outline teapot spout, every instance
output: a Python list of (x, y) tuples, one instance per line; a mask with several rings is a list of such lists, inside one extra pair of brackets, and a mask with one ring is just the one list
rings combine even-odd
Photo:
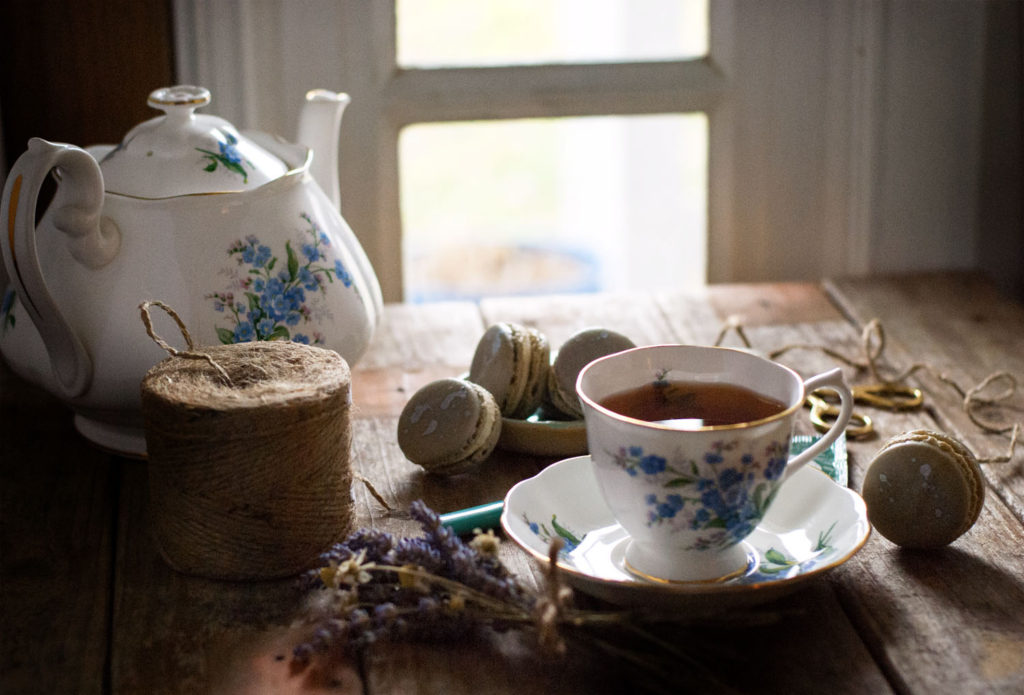
[(338, 168), (338, 141), (342, 114), (351, 100), (347, 94), (321, 89), (315, 89), (306, 93), (306, 102), (301, 110), (297, 141), (313, 149), (311, 172), (315, 180), (340, 212), (340, 198)]

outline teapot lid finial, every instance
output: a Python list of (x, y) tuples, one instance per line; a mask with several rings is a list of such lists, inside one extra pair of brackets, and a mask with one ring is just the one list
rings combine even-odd
[(210, 104), (211, 96), (209, 89), (193, 85), (178, 85), (158, 89), (151, 92), (148, 98), (148, 103), (151, 107), (163, 109), (176, 106), (189, 106), (196, 108)]
[(208, 105), (211, 100), (210, 90), (202, 87), (191, 85), (179, 85), (157, 89), (150, 93), (147, 103), (150, 107), (162, 110), (173, 125), (173, 127), (182, 127), (184, 123), (191, 119), (195, 109)]

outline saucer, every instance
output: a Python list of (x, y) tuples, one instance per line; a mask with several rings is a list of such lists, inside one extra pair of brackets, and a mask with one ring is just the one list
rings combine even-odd
[(683, 609), (694, 613), (718, 611), (725, 607), (752, 605), (777, 598), (850, 559), (864, 544), (870, 533), (865, 504), (858, 494), (841, 485), (815, 466), (804, 466), (783, 486), (769, 511), (746, 541), (751, 557), (745, 572), (719, 582), (657, 583), (638, 578), (626, 568), (625, 552), (630, 537), (614, 518), (600, 492), (589, 455), (561, 460), (513, 487), (505, 498), (501, 524), (507, 536), (546, 567), (550, 540), (557, 534), (565, 543), (557, 563), (566, 582), (581, 591), (611, 603), (637, 607)]

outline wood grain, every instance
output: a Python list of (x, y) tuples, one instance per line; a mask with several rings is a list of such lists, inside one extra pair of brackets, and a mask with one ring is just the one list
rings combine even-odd
[[(836, 583), (845, 606), (868, 645), (898, 689), (913, 692), (1020, 692), (1024, 687), (1024, 626), (1019, 607), (1024, 605), (1024, 567), (1020, 543), (1021, 527), (1019, 479), (1006, 477), (1018, 464), (1006, 464), (997, 471), (984, 466), (991, 490), (979, 520), (972, 529), (948, 547), (935, 551), (908, 551), (896, 547), (876, 533), (861, 553), (844, 568), (843, 581)], [(965, 381), (982, 378), (991, 370), (1008, 369), (1023, 375), (1020, 350), (1024, 313), (1002, 301), (989, 284), (979, 277), (942, 275), (897, 279), (845, 280), (829, 283), (829, 291), (838, 305), (859, 324), (880, 317), (887, 336), (886, 356), (896, 371), (919, 360)], [(919, 427), (950, 432), (977, 452), (1005, 448), (1005, 439), (979, 433), (963, 414), (961, 401), (929, 372), (921, 372), (919, 382), (927, 397), (926, 411), (878, 418), (882, 438)], [(854, 487), (858, 487), (874, 449), (865, 444), (853, 447)]]
[[(991, 374), (1005, 371), (1012, 375), (1020, 386), (1014, 396), (998, 406), (978, 411), (987, 421), (1006, 427), (1018, 422), (1024, 427), (1024, 352), (1021, 348), (1024, 334), (1024, 305), (1006, 301), (989, 280), (977, 274), (936, 274), (902, 278), (877, 278), (869, 280), (840, 280), (829, 284), (832, 295), (845, 312), (861, 325), (877, 317), (886, 329), (886, 356), (895, 373), (916, 364), (927, 365), (914, 378), (928, 394), (928, 407), (936, 421), (935, 426), (961, 439), (979, 459), (1006, 456), (1010, 438), (1005, 434), (991, 434), (980, 429), (965, 413), (962, 394), (938, 377), (944, 374), (966, 392)], [(1012, 463), (983, 465), (991, 492), (1009, 506), (1020, 521), (1024, 521), (1024, 441)], [(998, 384), (984, 395), (992, 395), (1001, 388)]]
[[(1, 691), (23, 693), (372, 693), (592, 693), (637, 691), (641, 684), (623, 662), (575, 643), (569, 660), (541, 659), (529, 630), (499, 634), (484, 630), (455, 641), (377, 644), (356, 662), (332, 659), (297, 674), (290, 669), (289, 651), (309, 630), (293, 624), (307, 600), (291, 580), (247, 584), (211, 581), (178, 574), (166, 567), (149, 537), (146, 464), (118, 459), (87, 446), (72, 430), (68, 409), (0, 367), (0, 527)], [(386, 501), (384, 507), (362, 482), (354, 485), (355, 523), (409, 536), (420, 533), (406, 509), (417, 498), (441, 513), (503, 498), (508, 488), (553, 461), (499, 450), (472, 472), (449, 478), (428, 475), (403, 457), (395, 437), (398, 413), (414, 390), (431, 379), (464, 373), (484, 327), (493, 321), (511, 320), (541, 328), (556, 346), (579, 328), (601, 324), (631, 336), (637, 342), (712, 342), (729, 316), (736, 316), (755, 350), (767, 352), (798, 344), (778, 359), (807, 376), (840, 364), (850, 383), (863, 383), (869, 375), (822, 352), (824, 344), (856, 361), (861, 355), (861, 330), (871, 318), (880, 317), (886, 330), (885, 367), (894, 369), (925, 360), (966, 384), (1000, 368), (1024, 376), (1024, 307), (1006, 301), (975, 275), (927, 275), (919, 277), (762, 285), (711, 286), (699, 292), (640, 295), (510, 298), (427, 306), (388, 305), (369, 355), (353, 370), (353, 466)], [(737, 626), (726, 620), (693, 628), (666, 628), (661, 637), (691, 646), (703, 669), (680, 666), (674, 690), (747, 692), (912, 692), (1017, 693), (1024, 690), (1024, 576), (1020, 449), (1012, 463), (985, 465), (989, 494), (978, 524), (948, 548), (927, 552), (902, 551), (875, 532), (856, 558), (759, 612), (764, 624)], [(887, 437), (921, 427), (953, 432), (983, 456), (1004, 451), (1007, 437), (978, 432), (947, 385), (925, 372), (914, 377), (927, 396), (925, 409), (900, 413), (861, 407), (875, 419), (875, 436), (849, 442), (851, 487), (859, 490), (871, 458)], [(505, 541), (500, 557), (525, 583), (538, 587), (542, 575), (524, 552)], [(989, 417), (1016, 417), (1020, 396)], [(740, 344), (732, 333), (724, 343)]]
[(72, 426), (71, 411), (15, 376), (4, 363), (0, 363), (0, 610), (0, 693), (102, 693), (109, 635), (108, 616), (113, 555), (113, 533), (118, 464), (112, 457), (84, 445)]
[[(126, 463), (122, 475), (118, 544), (113, 612), (113, 648), (111, 662), (111, 691), (117, 693), (205, 693), (270, 691), (280, 687), (298, 688), (307, 678), (292, 678), (289, 669), (290, 649), (302, 639), (288, 627), (301, 613), (304, 598), (295, 579), (247, 583), (208, 580), (177, 573), (165, 564), (149, 534), (147, 474), (143, 463)], [(312, 682), (331, 692), (358, 693), (363, 689), (354, 665), (339, 665), (329, 680)]]

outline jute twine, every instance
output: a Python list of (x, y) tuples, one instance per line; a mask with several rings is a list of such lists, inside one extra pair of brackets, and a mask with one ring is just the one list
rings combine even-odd
[[(286, 341), (196, 347), (183, 322), (171, 308), (156, 301), (140, 304), (142, 320), (150, 337), (172, 355), (148, 371), (141, 386), (149, 465), (149, 483), (154, 537), (165, 560), (178, 571), (207, 577), (241, 580), (266, 579), (293, 575), (316, 564), (320, 554), (350, 532), (353, 523), (350, 409), (350, 372), (347, 363), (336, 352)], [(151, 305), (163, 309), (177, 322), (189, 350), (177, 351), (155, 334), (149, 314)]]
[[(956, 391), (961, 399), (961, 408), (974, 425), (988, 434), (1010, 434), (1010, 441), (1006, 455), (976, 459), (980, 463), (1005, 463), (1012, 460), (1023, 426), (1019, 423), (1005, 425), (987, 420), (979, 413), (979, 409), (997, 406), (1013, 397), (1017, 389), (1017, 379), (1011, 372), (999, 371), (991, 373), (974, 386), (965, 388), (945, 373), (924, 362), (914, 364), (897, 373), (886, 375), (881, 370), (880, 361), (885, 349), (885, 333), (881, 321), (876, 318), (868, 322), (862, 331), (861, 340), (862, 359), (853, 358), (827, 346), (803, 343), (786, 345), (768, 353), (768, 357), (774, 360), (793, 350), (810, 350), (819, 351), (851, 367), (868, 372), (874, 383), (889, 386), (903, 385), (911, 376), (920, 371), (927, 372)], [(753, 348), (738, 317), (729, 317), (723, 325), (714, 344), (719, 346), (730, 332), (735, 332), (746, 347)], [(1002, 386), (1002, 390), (989, 396), (984, 396), (996, 385)]]

